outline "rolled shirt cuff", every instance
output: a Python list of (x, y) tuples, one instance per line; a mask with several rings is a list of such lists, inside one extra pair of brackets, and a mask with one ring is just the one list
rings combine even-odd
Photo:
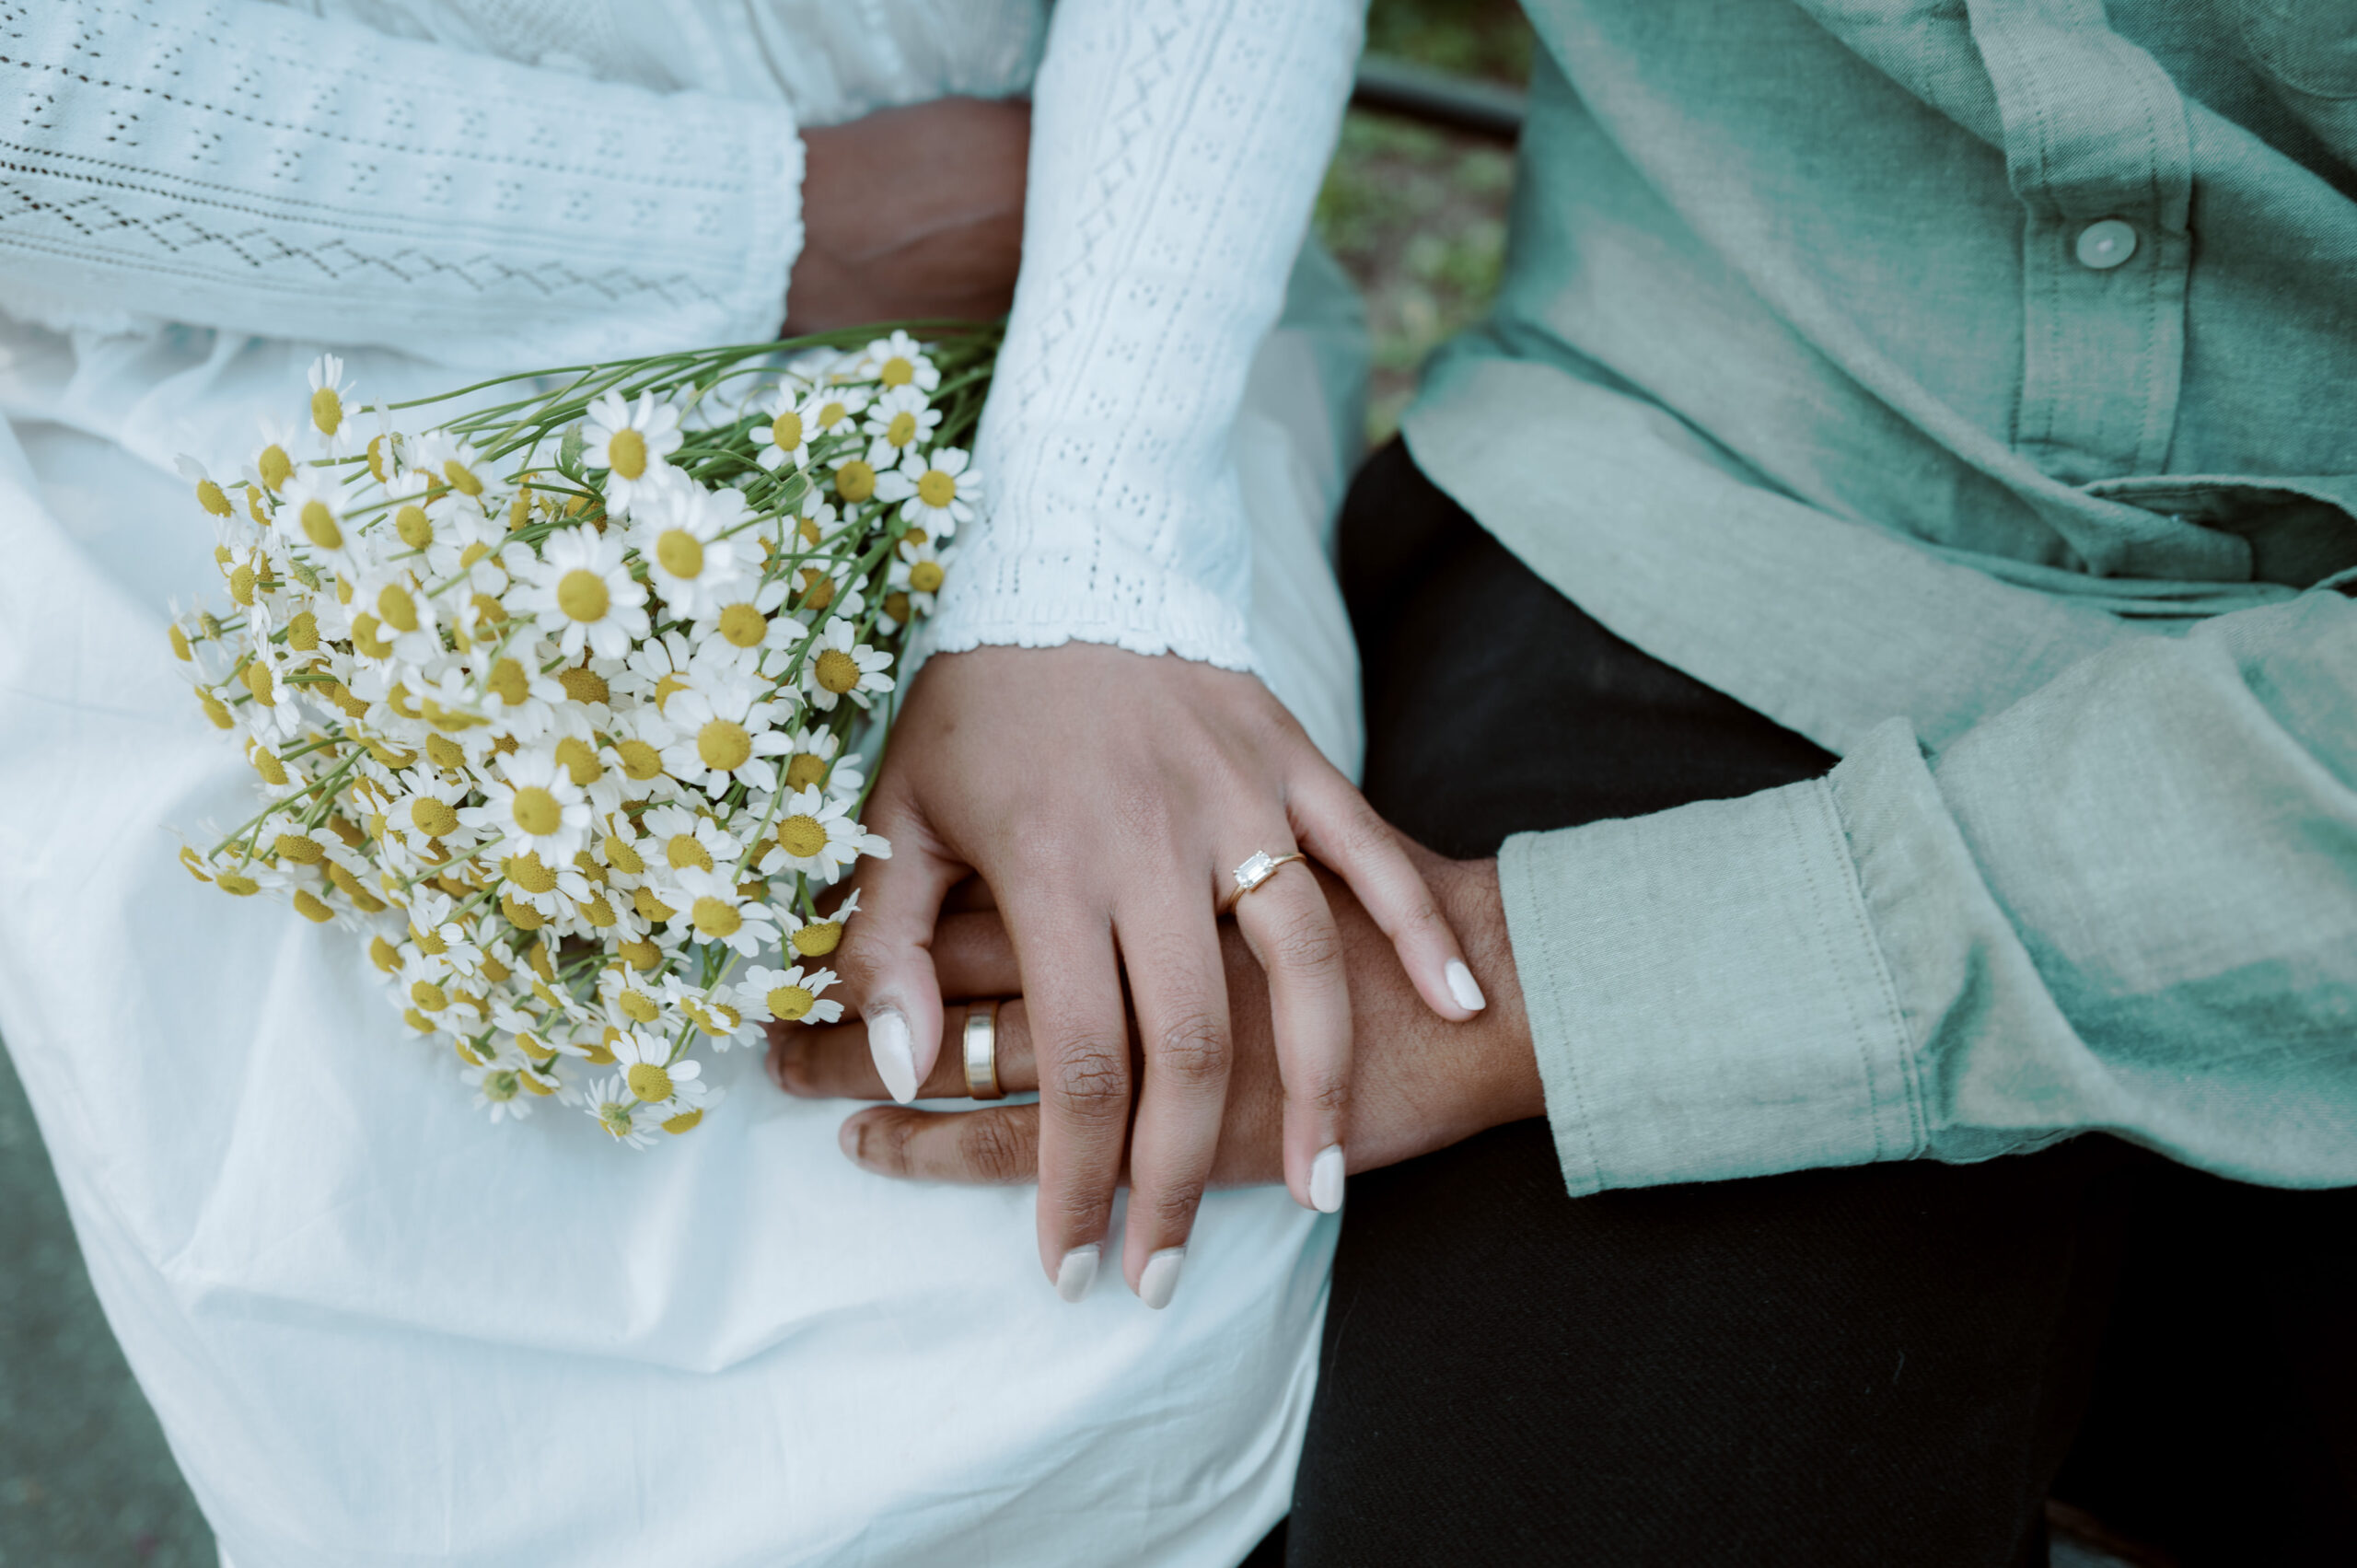
[(1926, 1119), (1905, 1016), (1872, 927), (1831, 783), (1817, 780), (1747, 796), (1508, 840), (1499, 858), (1503, 899), (1559, 1157), (1572, 1194), (1915, 1156), (1927, 1147)]

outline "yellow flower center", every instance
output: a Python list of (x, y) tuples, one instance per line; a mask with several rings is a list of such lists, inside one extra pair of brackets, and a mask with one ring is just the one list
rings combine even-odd
[(611, 1102), (599, 1105), (598, 1115), (600, 1124), (616, 1139), (627, 1138), (634, 1130), (633, 1109), (630, 1105)]
[(243, 675), (243, 682), (256, 702), (266, 707), (275, 706), (274, 687), (272, 673), (266, 665), (256, 662), (248, 665)]
[(816, 999), (812, 992), (800, 985), (785, 985), (771, 989), (766, 995), (766, 1003), (772, 1016), (780, 1020), (792, 1021), (800, 1019), (809, 1012)]
[(723, 939), (735, 935), (742, 926), (742, 918), (736, 909), (721, 899), (707, 896), (697, 898), (691, 909), (691, 919), (697, 930), (707, 938)]
[(680, 691), (689, 689), (689, 683), (681, 677), (675, 673), (668, 673), (659, 679), (655, 690), (653, 700), (659, 712), (663, 712), (669, 697)]
[(377, 636), (379, 623), (376, 617), (362, 612), (353, 616), (351, 623), (351, 638), (354, 647), (365, 656), (380, 659), (389, 657), (392, 652), (389, 641)]
[(608, 449), (609, 466), (612, 471), (626, 480), (635, 481), (644, 475), (647, 462), (647, 449), (644, 436), (634, 429), (626, 428), (614, 434), (610, 440)]
[(809, 753), (796, 753), (789, 760), (785, 772), (785, 784), (788, 790), (796, 791), (821, 784), (827, 775), (829, 765), (821, 757)]
[(848, 408), (839, 400), (823, 404), (817, 416), (817, 424), (822, 431), (830, 430), (848, 417)]
[(659, 1124), (665, 1132), (676, 1135), (683, 1133), (698, 1126), (703, 1118), (703, 1108), (696, 1107), (664, 1120)]
[(889, 422), (885, 432), (885, 441), (896, 447), (905, 447), (916, 435), (917, 422), (915, 415), (904, 411), (895, 415)]
[(788, 855), (807, 860), (817, 855), (827, 846), (828, 836), (824, 827), (818, 819), (806, 814), (795, 814), (781, 820), (776, 830), (777, 841)]
[(642, 1100), (652, 1103), (669, 1099), (674, 1092), (671, 1077), (663, 1067), (648, 1063), (641, 1063), (632, 1066), (626, 1074), (626, 1081), (633, 1094)]
[(308, 889), (297, 889), (291, 901), (296, 912), (305, 918), (317, 923), (326, 923), (333, 918), (333, 911)]
[(419, 621), (414, 600), (406, 589), (396, 583), (381, 589), (377, 601), (377, 610), (380, 620), (402, 633), (418, 630)]
[(470, 496), (480, 495), (483, 488), (480, 480), (464, 465), (455, 459), (445, 461), (444, 471), (450, 486)]
[(296, 615), (288, 625), (288, 646), (296, 651), (306, 652), (316, 650), (319, 641), (315, 612), (306, 610)]
[(534, 785), (528, 785), (516, 790), (511, 807), (514, 822), (528, 835), (540, 837), (554, 834), (562, 824), (562, 806), (548, 789)]
[(315, 498), (305, 502), (298, 514), (299, 524), (305, 535), (315, 545), (323, 550), (339, 549), (343, 542), (340, 528), (331, 511), (325, 503)]
[(844, 502), (855, 504), (868, 501), (875, 492), (877, 479), (874, 468), (863, 459), (853, 459), (839, 467), (835, 476), (838, 494)]
[(698, 733), (697, 749), (699, 757), (707, 767), (719, 772), (732, 772), (745, 764), (752, 755), (752, 738), (745, 728), (733, 721), (716, 718), (702, 726)]
[(653, 941), (642, 940), (623, 941), (616, 945), (616, 951), (633, 968), (643, 971), (652, 970), (661, 961), (661, 950)]
[(592, 926), (601, 930), (612, 927), (617, 923), (618, 917), (609, 900), (601, 893), (583, 907), (581, 912)]
[(740, 603), (725, 607), (718, 619), (717, 628), (724, 640), (739, 648), (749, 648), (758, 645), (766, 634), (768, 621), (752, 604)]
[(659, 1005), (651, 997), (643, 993), (625, 990), (618, 996), (616, 1005), (625, 1015), (641, 1023), (651, 1023), (660, 1016)]
[(823, 610), (830, 605), (836, 594), (836, 586), (833, 580), (816, 568), (805, 568), (802, 574), (803, 592), (801, 601), (804, 607), (815, 610)]
[(609, 835), (603, 842), (602, 851), (608, 865), (625, 875), (637, 876), (644, 871), (644, 862), (630, 843), (617, 836)]
[(643, 740), (626, 739), (617, 744), (616, 750), (621, 761), (625, 774), (633, 780), (643, 782), (658, 776), (661, 772), (660, 755), (652, 745)]
[(569, 700), (586, 704), (609, 703), (611, 691), (607, 681), (594, 670), (584, 666), (569, 668), (561, 672), (558, 679)]
[(542, 861), (536, 853), (527, 852), (506, 858), (503, 868), (508, 879), (526, 891), (536, 895), (549, 892), (556, 889), (557, 874)]
[(343, 414), (343, 407), (337, 391), (331, 388), (323, 388), (314, 393), (310, 401), (310, 411), (316, 427), (324, 434), (334, 435), (340, 427)]
[(195, 490), (202, 508), (213, 516), (225, 517), (231, 515), (232, 505), (218, 484), (209, 479), (199, 481)]
[(288, 455), (280, 445), (273, 443), (265, 447), (257, 460), (258, 470), (267, 488), (273, 492), (279, 491), (292, 476), (292, 463)]
[(411, 926), (412, 935), (421, 951), (430, 956), (439, 957), (447, 952), (447, 945), (436, 930), (418, 927), (413, 922)]
[(250, 760), (257, 771), (266, 783), (275, 787), (284, 787), (288, 782), (289, 776), (284, 765), (274, 754), (266, 749), (257, 748)]
[(610, 609), (610, 598), (607, 585), (598, 574), (583, 569), (575, 569), (566, 573), (560, 580), (556, 596), (559, 607), (569, 618), (581, 622), (594, 622), (602, 619)]
[(779, 413), (772, 422), (772, 437), (774, 445), (783, 451), (790, 453), (801, 445), (803, 440), (803, 424), (798, 412), (791, 410)]
[(926, 505), (936, 508), (946, 507), (957, 496), (957, 483), (953, 475), (935, 468), (923, 474), (917, 483), (917, 495)]
[(429, 1012), (438, 1011), (447, 1005), (447, 995), (439, 985), (430, 981), (420, 981), (413, 983), (410, 991), (411, 999), (421, 1009)]
[(842, 927), (841, 922), (830, 922), (804, 925), (792, 934), (791, 945), (797, 953), (813, 958), (824, 957), (834, 951), (841, 939)]
[(887, 594), (883, 602), (883, 613), (894, 622), (907, 622), (911, 618), (911, 601), (907, 591), (895, 590)]
[(259, 884), (253, 879), (238, 873), (224, 873), (216, 878), (217, 885), (224, 890), (235, 896), (250, 896), (259, 891)]
[(372, 936), (368, 951), (372, 961), (380, 970), (389, 973), (399, 969), (401, 965), (398, 950), (381, 935)]
[(522, 704), (528, 697), (528, 678), (518, 661), (511, 657), (502, 657), (494, 663), (486, 680), (487, 688), (501, 699), (505, 705), (514, 706)]
[(850, 691), (858, 684), (860, 674), (858, 665), (849, 653), (836, 648), (827, 648), (820, 652), (815, 663), (815, 676), (819, 686), (829, 691), (839, 695)]
[(457, 812), (451, 806), (436, 798), (422, 796), (412, 800), (410, 812), (414, 828), (431, 838), (441, 838), (453, 833), (459, 826)]
[(657, 539), (656, 552), (657, 561), (668, 573), (681, 579), (693, 579), (702, 572), (705, 552), (701, 541), (685, 529), (666, 529)]
[(399, 508), (395, 517), (395, 531), (403, 542), (412, 549), (424, 551), (433, 542), (434, 531), (430, 519), (424, 509), (413, 504), (407, 504)]
[(924, 593), (937, 592), (945, 579), (945, 570), (939, 563), (928, 560), (912, 563), (910, 574), (910, 587), (915, 591)]
[(316, 840), (304, 834), (287, 833), (275, 836), (273, 848), (280, 856), (301, 865), (316, 865), (325, 858), (325, 847)]
[(185, 633), (177, 623), (168, 626), (168, 634), (175, 657), (182, 661), (192, 661), (192, 649)]
[(914, 377), (914, 366), (904, 356), (896, 355), (884, 362), (878, 373), (878, 380), (887, 387), (899, 387), (911, 383)]
[(499, 1070), (487, 1074), (481, 1086), (485, 1098), (493, 1102), (505, 1102), (513, 1099), (519, 1091), (520, 1084), (518, 1074), (512, 1070)]
[(692, 833), (674, 834), (667, 842), (666, 854), (668, 864), (675, 869), (695, 868), (708, 872), (714, 868), (714, 863), (708, 851)]
[(252, 605), (256, 575), (251, 566), (241, 564), (233, 570), (229, 577), (229, 590), (233, 601), (243, 606)]
[(370, 439), (366, 449), (367, 463), (373, 476), (380, 484), (389, 480), (388, 462), (391, 455), (389, 438), (383, 434)]
[(554, 750), (555, 760), (568, 770), (573, 782), (577, 785), (586, 787), (602, 777), (604, 769), (589, 743), (576, 737), (568, 737), (559, 741)]
[(641, 917), (653, 922), (667, 922), (672, 918), (676, 912), (656, 896), (651, 889), (642, 887), (634, 891), (633, 898), (633, 908)]

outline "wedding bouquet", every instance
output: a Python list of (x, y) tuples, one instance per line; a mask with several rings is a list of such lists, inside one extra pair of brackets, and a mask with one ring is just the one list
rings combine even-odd
[(493, 1121), (526, 1116), (540, 1098), (581, 1107), (617, 1140), (635, 1147), (697, 1126), (715, 1099), (694, 1053), (759, 1040), (765, 1022), (838, 1019), (827, 967), (857, 895), (821, 910), (818, 898), (862, 856), (890, 853), (857, 819), (911, 623), (930, 611), (980, 485), (967, 456), (996, 347), (990, 329), (941, 329), (922, 343), (903, 330), (711, 350), (497, 379), (435, 398), (357, 411), (334, 355), (315, 363), (304, 425), (271, 428), (243, 475), (218, 480), (183, 459), (199, 504), (215, 520), (228, 609), (175, 614), (169, 638), (211, 722), (237, 737), (260, 780), (261, 810), (180, 856), (193, 875), (237, 897), (273, 892), (308, 920), (354, 930), (410, 1028), (456, 1051), (462, 1082)]

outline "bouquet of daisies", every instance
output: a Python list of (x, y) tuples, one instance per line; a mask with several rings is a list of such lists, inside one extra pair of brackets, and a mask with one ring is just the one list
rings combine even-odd
[(306, 919), (354, 930), (410, 1028), (457, 1052), (462, 1083), (494, 1121), (526, 1116), (541, 1098), (578, 1107), (632, 1147), (696, 1127), (714, 1100), (696, 1054), (757, 1040), (768, 1021), (830, 1022), (842, 1015), (826, 967), (857, 900), (819, 900), (860, 857), (890, 853), (857, 819), (911, 623), (931, 610), (980, 486), (966, 449), (986, 390), (996, 341), (989, 330), (948, 328), (716, 349), (506, 378), (421, 401), (357, 411), (336, 357), (317, 362), (304, 425), (272, 431), (242, 476), (219, 480), (184, 459), (199, 505), (215, 518), (228, 605), (175, 616), (169, 638), (210, 720), (235, 737), (260, 779), (261, 810), (180, 854), (192, 874), (237, 897), (273, 892)]

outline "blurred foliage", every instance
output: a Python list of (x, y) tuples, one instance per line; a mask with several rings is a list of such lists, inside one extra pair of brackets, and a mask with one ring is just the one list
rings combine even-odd
[[(1376, 351), (1367, 436), (1376, 444), (1389, 438), (1412, 391), (1418, 369), (1434, 348), (1480, 315), (1495, 292), (1502, 267), (1514, 162), (1511, 149), (1388, 116), (1352, 111), (1315, 210), (1317, 231), (1365, 294)], [(1533, 39), (1517, 5), (1511, 0), (1376, 0), (1368, 19), (1368, 49), (1452, 72), (1521, 85), (1527, 77)]]

